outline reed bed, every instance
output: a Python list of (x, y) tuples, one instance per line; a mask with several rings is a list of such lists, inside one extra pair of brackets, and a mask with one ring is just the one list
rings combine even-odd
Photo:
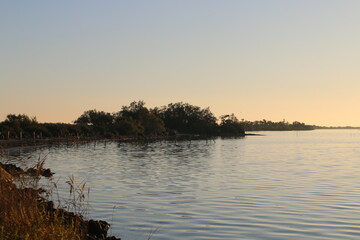
[(12, 182), (12, 179), (0, 178), (0, 240), (42, 240), (46, 239), (73, 240), (87, 239), (84, 229), (84, 222), (81, 216), (70, 217), (66, 211), (54, 208), (53, 202), (48, 200), (49, 195), (42, 189), (37, 187), (37, 184), (43, 171), (43, 167), (44, 161), (38, 163), (31, 172), (34, 174), (19, 174), (14, 172), (10, 175), (15, 176), (15, 183)]

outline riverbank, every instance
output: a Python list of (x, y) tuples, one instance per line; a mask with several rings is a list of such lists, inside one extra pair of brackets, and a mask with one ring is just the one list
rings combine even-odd
[[(122, 240), (113, 236), (108, 238), (107, 233), (111, 225), (104, 221), (99, 221), (90, 219), (88, 220), (81, 214), (76, 212), (72, 212), (60, 207), (55, 207), (54, 202), (50, 200), (53, 192), (39, 188), (37, 184), (41, 177), (51, 177), (53, 173), (48, 169), (43, 169), (43, 162), (39, 162), (35, 167), (24, 170), (12, 164), (6, 164), (0, 163), (0, 240), (14, 239), (29, 240), (57, 239), (82, 240)], [(71, 204), (80, 204), (76, 201)]]

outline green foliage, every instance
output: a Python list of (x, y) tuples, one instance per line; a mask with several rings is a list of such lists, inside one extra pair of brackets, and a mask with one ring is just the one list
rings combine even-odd
[(125, 118), (120, 116), (116, 116), (115, 119), (114, 128), (118, 135), (122, 135), (133, 136), (138, 134), (142, 134), (144, 131), (143, 126), (142, 126), (136, 121), (130, 118)]
[(82, 126), (70, 124), (58, 123), (45, 123), (40, 125), (36, 132), (38, 136), (40, 132), (42, 137), (69, 137), (76, 136), (82, 134), (83, 136), (86, 132), (87, 126)]
[(164, 124), (162, 120), (155, 115), (155, 114), (145, 107), (145, 104), (142, 100), (137, 102), (133, 102), (128, 106), (123, 106), (121, 111), (116, 114), (115, 121), (118, 129), (121, 129), (121, 132), (127, 134), (134, 134), (155, 135), (162, 134), (165, 130)]
[(21, 131), (23, 137), (29, 137), (31, 136), (33, 131), (37, 130), (38, 125), (37, 121), (35, 117), (30, 118), (30, 117), (24, 114), (17, 114), (19, 115), (13, 114), (9, 114), (1, 125), (2, 134), (4, 135), (7, 130), (10, 134), (13, 138), (14, 137), (18, 138)]

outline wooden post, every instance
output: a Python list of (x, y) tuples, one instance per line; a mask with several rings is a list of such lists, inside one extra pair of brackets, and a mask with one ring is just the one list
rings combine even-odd
[(33, 140), (35, 140), (36, 136), (35, 131), (33, 133)]
[(8, 131), (7, 134), (7, 139), (10, 140), (10, 131)]
[(22, 140), (23, 135), (21, 130), (20, 132), (20, 140)]

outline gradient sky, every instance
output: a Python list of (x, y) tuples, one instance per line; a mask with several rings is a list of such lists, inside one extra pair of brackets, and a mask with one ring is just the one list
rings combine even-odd
[(122, 106), (136, 100), (144, 100), (148, 107), (160, 106), (180, 101), (203, 107), (210, 107), (216, 116), (235, 112), (239, 119), (280, 121), (284, 119), (291, 122), (296, 120), (310, 124), (340, 126), (360, 126), (360, 112), (357, 108), (360, 100), (360, 0), (316, 0), (312, 1), (282, 0), (217, 1), (212, 0), (144, 1), (106, 1), (92, 0), (24, 1), (0, 1), (0, 122), (10, 113), (23, 113), (36, 117), (41, 122), (72, 122), (86, 110), (95, 109), (110, 112), (119, 111)]

